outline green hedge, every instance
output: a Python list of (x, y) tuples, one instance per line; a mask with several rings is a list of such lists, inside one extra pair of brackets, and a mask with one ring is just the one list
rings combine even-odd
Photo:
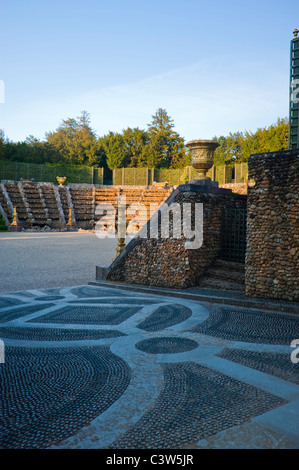
[(7, 231), (8, 229), (6, 225), (5, 220), (3, 218), (1, 212), (0, 214), (0, 232)]
[[(177, 185), (182, 184), (186, 181), (194, 179), (197, 174), (196, 170), (193, 167), (189, 166), (182, 169), (160, 169), (138, 168), (120, 168), (113, 170), (113, 185), (145, 185), (152, 184), (154, 181), (159, 182), (167, 182), (171, 185)], [(248, 163), (241, 163), (230, 167), (228, 166), (214, 166), (206, 173), (213, 181), (217, 181), (219, 184), (236, 183), (241, 183), (246, 182), (246, 176), (248, 172)]]
[(66, 183), (88, 183), (103, 184), (103, 168), (96, 168), (83, 166), (65, 165), (49, 165), (25, 163), (20, 162), (0, 161), (0, 180), (13, 180), (18, 181), (22, 178), (25, 179), (29, 179), (33, 178), (36, 182), (51, 182), (57, 184), (56, 176), (66, 176)]
[[(27, 179), (33, 179), (38, 182), (51, 182), (57, 184), (56, 176), (67, 176), (66, 184), (71, 183), (76, 183), (103, 184), (104, 178), (104, 172), (103, 168), (98, 168), (70, 165), (42, 165), (27, 163), (4, 161), (0, 161), (0, 180), (13, 180), (18, 181), (22, 178)], [(178, 185), (195, 178), (197, 173), (193, 166), (188, 166), (182, 169), (130, 168), (120, 168), (113, 170), (113, 185), (149, 185), (155, 182), (167, 182), (171, 185)], [(207, 175), (214, 181), (218, 181), (219, 184), (232, 183), (232, 182), (239, 183), (245, 182), (248, 171), (248, 163), (241, 163), (230, 167), (226, 166), (214, 166), (208, 171)]]

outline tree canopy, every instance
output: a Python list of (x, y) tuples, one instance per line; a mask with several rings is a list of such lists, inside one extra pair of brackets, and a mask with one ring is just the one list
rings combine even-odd
[(288, 149), (288, 135), (289, 127), (287, 118), (278, 118), (276, 123), (264, 128), (258, 128), (255, 132), (245, 131), (244, 133), (240, 132), (230, 133), (227, 137), (221, 136), (213, 138), (220, 143), (220, 147), (216, 148), (214, 161), (215, 165), (230, 165), (236, 163), (247, 162), (250, 154), (270, 152)]
[(90, 115), (84, 110), (77, 119), (71, 118), (62, 121), (61, 125), (53, 132), (46, 133), (46, 142), (56, 151), (61, 155), (62, 160), (66, 163), (70, 163), (82, 165), (90, 163), (90, 159), (93, 159), (96, 149), (96, 136), (90, 125)]
[[(83, 110), (78, 118), (70, 118), (64, 119), (55, 131), (46, 133), (44, 141), (40, 141), (31, 135), (23, 142), (11, 142), (5, 135), (4, 130), (0, 130), (0, 159), (30, 163), (57, 163), (107, 167), (111, 170), (118, 167), (182, 168), (190, 164), (190, 151), (185, 145), (184, 140), (174, 129), (174, 123), (165, 109), (159, 108), (152, 117), (151, 122), (147, 125), (147, 129), (133, 128), (128, 127), (121, 132), (111, 132), (99, 138), (91, 127), (89, 113)], [(279, 118), (276, 123), (264, 128), (260, 128), (253, 132), (247, 131), (230, 133), (226, 136), (221, 135), (213, 138), (221, 144), (215, 152), (214, 165), (231, 165), (235, 163), (246, 162), (251, 154), (283, 150), (288, 149), (288, 120)]]

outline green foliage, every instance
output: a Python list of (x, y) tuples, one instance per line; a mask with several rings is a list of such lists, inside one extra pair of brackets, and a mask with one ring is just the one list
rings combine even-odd
[(226, 165), (230, 165), (237, 163), (247, 162), (250, 154), (272, 152), (282, 150), (287, 150), (288, 146), (288, 135), (289, 127), (287, 118), (282, 119), (278, 118), (277, 122), (265, 128), (260, 128), (254, 133), (247, 131), (243, 133), (237, 132), (233, 134), (231, 132), (227, 137), (222, 136), (213, 138), (220, 143), (220, 147), (215, 152), (214, 162), (217, 166), (225, 164)]
[(70, 118), (63, 120), (61, 125), (57, 128), (55, 132), (50, 132), (46, 134), (46, 142), (56, 150), (61, 156), (63, 161), (67, 163), (72, 163), (82, 165), (94, 160), (97, 146), (96, 143), (96, 136), (90, 126), (90, 115), (84, 110), (77, 119)]
[(8, 229), (5, 222), (4, 217), (3, 219), (1, 212), (0, 215), (0, 232), (5, 231), (9, 230)]
[(152, 122), (148, 126), (149, 142), (146, 149), (147, 161), (149, 167), (164, 168), (177, 168), (186, 166), (190, 161), (190, 155), (189, 151), (184, 144), (184, 139), (180, 137), (178, 133), (173, 130), (174, 126), (173, 120), (168, 115), (165, 109), (159, 108), (156, 113), (152, 117)]
[[(98, 138), (90, 125), (90, 115), (84, 110), (79, 117), (64, 119), (56, 131), (47, 133), (45, 141), (40, 141), (33, 136), (29, 136), (24, 142), (11, 142), (5, 135), (4, 131), (0, 129), (0, 159), (15, 162), (46, 164), (62, 164), (83, 165), (108, 168), (111, 170), (122, 167), (168, 169), (184, 168), (190, 164), (190, 151), (186, 147), (183, 139), (174, 129), (174, 122), (168, 115), (165, 109), (159, 108), (153, 116), (147, 130), (129, 127), (120, 133), (111, 132)], [(247, 162), (250, 154), (284, 150), (288, 148), (288, 120), (284, 118), (266, 128), (260, 128), (254, 133), (248, 131), (231, 133), (227, 136), (213, 137), (221, 144), (215, 152), (214, 162), (216, 166), (226, 165), (231, 166), (237, 163)]]
[(143, 167), (147, 166), (147, 156), (146, 149), (149, 143), (150, 137), (147, 131), (141, 130), (137, 127), (132, 129), (128, 127), (126, 130), (123, 130), (122, 138), (123, 140), (123, 145), (125, 150), (126, 156), (125, 158), (126, 166), (135, 167)]
[(107, 165), (110, 170), (124, 166), (125, 166), (126, 153), (123, 140), (122, 135), (118, 133), (108, 132), (110, 133), (106, 135), (101, 139), (101, 143), (106, 155), (106, 161)]

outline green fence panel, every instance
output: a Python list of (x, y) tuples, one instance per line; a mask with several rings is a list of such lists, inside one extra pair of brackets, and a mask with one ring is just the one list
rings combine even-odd
[(220, 167), (216, 167), (216, 172), (215, 179), (219, 184), (223, 184), (225, 183), (225, 179), (224, 168), (223, 166), (218, 166)]
[(85, 167), (81, 166), (75, 167), (68, 165), (58, 166), (52, 166), (41, 164), (37, 164), (18, 162), (0, 161), (0, 180), (13, 180), (17, 181), (21, 179), (33, 179), (37, 182), (51, 182), (57, 184), (56, 176), (65, 176), (67, 179), (67, 183), (93, 183), (93, 177), (99, 184), (103, 184), (103, 168), (98, 168), (94, 169), (90, 167)]
[(125, 169), (125, 173), (124, 184), (127, 185), (134, 185), (135, 183), (136, 176), (135, 172), (135, 168), (127, 168)]
[(142, 185), (147, 185), (149, 184), (150, 174), (150, 170), (147, 168), (135, 168), (135, 183), (133, 184), (137, 185), (141, 184)]
[(93, 170), (93, 174), (94, 184), (96, 184), (103, 185), (104, 177), (104, 169), (102, 168), (94, 168)]
[(122, 183), (122, 169), (120, 168), (118, 168), (113, 170), (113, 185), (121, 185)]
[(242, 172), (242, 176), (245, 183), (248, 177), (248, 163), (241, 163)]
[[(182, 169), (132, 168), (118, 168), (113, 171), (113, 185), (144, 185), (153, 184), (153, 182), (168, 182), (168, 184), (174, 186), (179, 185), (197, 178), (198, 173), (192, 166), (188, 166)], [(233, 167), (223, 166), (214, 166), (207, 172), (207, 176), (211, 178), (212, 181), (217, 181), (220, 185), (234, 182), (238, 183), (242, 183), (246, 181), (246, 176), (248, 172), (248, 163), (240, 163), (242, 164), (237, 164)]]
[(238, 164), (235, 164), (235, 183), (242, 183), (246, 182), (246, 180), (248, 172), (248, 163), (242, 163)]

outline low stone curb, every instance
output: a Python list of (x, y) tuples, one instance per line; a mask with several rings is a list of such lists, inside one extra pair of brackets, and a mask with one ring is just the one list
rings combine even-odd
[(109, 287), (126, 290), (132, 290), (136, 292), (143, 292), (155, 295), (162, 295), (206, 302), (245, 307), (255, 308), (265, 310), (277, 311), (286, 313), (297, 314), (299, 315), (299, 303), (291, 302), (272, 301), (265, 299), (260, 299), (229, 297), (223, 296), (223, 292), (217, 292), (215, 289), (215, 295), (183, 291), (171, 290), (155, 287), (149, 287), (138, 285), (134, 285), (123, 283), (116, 283), (108, 280), (106, 281), (93, 281), (88, 283), (89, 285), (105, 287)]

